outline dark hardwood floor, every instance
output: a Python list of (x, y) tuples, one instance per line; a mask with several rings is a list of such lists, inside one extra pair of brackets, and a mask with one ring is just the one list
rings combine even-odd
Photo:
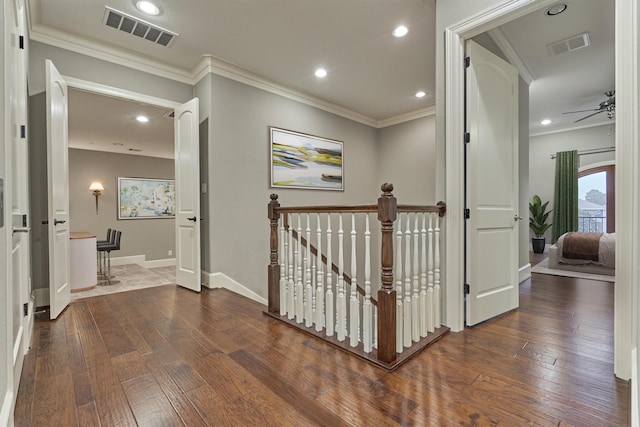
[(200, 295), (171, 285), (74, 301), (57, 321), (37, 320), (32, 348), (25, 360), (15, 414), (15, 426), (294, 426), (383, 426), (390, 425), (425, 426), (628, 426), (629, 385), (613, 376), (613, 285), (609, 283), (534, 274), (533, 279), (522, 284), (519, 309), (459, 333), (451, 333), (391, 374), (262, 314), (263, 306), (224, 290), (204, 290)]

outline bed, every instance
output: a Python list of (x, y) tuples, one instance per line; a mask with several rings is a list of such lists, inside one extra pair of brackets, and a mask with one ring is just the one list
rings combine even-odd
[(577, 271), (595, 274), (615, 275), (615, 233), (592, 233), (570, 232), (562, 235), (555, 244), (550, 247), (549, 252), (549, 268), (573, 271)]

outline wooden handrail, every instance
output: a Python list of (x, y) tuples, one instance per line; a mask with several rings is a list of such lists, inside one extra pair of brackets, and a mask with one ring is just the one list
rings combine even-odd
[(334, 206), (310, 206), (288, 207), (279, 207), (277, 211), (281, 214), (288, 213), (372, 213), (377, 212), (377, 205), (368, 205), (346, 206), (340, 206), (336, 205)]

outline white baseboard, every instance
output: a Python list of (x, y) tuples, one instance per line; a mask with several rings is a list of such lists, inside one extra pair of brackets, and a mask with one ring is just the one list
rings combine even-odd
[(136, 264), (144, 266), (146, 259), (146, 255), (136, 255), (134, 256), (112, 257), (110, 262), (112, 266), (119, 266), (129, 264)]
[(528, 263), (525, 265), (520, 267), (519, 270), (519, 283), (521, 283), (531, 277), (531, 269), (532, 267), (530, 263)]
[(202, 285), (208, 288), (213, 289), (222, 288), (227, 289), (233, 292), (246, 297), (264, 305), (268, 304), (267, 300), (244, 286), (238, 282), (223, 273), (218, 272), (216, 273), (210, 273), (202, 271)]
[(637, 348), (633, 348), (631, 354), (631, 399), (631, 407), (630, 426), (636, 426), (640, 425), (640, 411), (639, 402), (640, 394), (639, 396), (640, 385), (638, 382), (638, 367)]
[(154, 260), (147, 261), (145, 255), (134, 255), (136, 256), (115, 257), (111, 259), (111, 266), (118, 266), (130, 264), (137, 264), (145, 268), (155, 268), (159, 267), (172, 266), (176, 265), (175, 258), (164, 259)]
[(161, 259), (157, 260), (145, 261), (143, 265), (142, 266), (146, 268), (153, 268), (164, 267), (175, 266), (176, 264), (176, 260), (175, 258), (171, 258), (169, 259)]

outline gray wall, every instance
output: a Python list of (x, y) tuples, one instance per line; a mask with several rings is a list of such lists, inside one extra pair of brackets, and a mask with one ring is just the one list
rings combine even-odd
[(433, 204), (438, 201), (435, 198), (435, 159), (435, 118), (433, 115), (404, 123), (384, 128), (378, 131), (378, 183), (388, 182), (394, 184), (394, 193), (399, 203), (408, 204)]
[[(171, 258), (175, 257), (175, 220), (171, 218), (118, 220), (117, 213), (117, 201), (118, 177), (174, 179), (174, 160), (167, 159), (75, 149), (69, 149), (70, 231), (89, 231), (104, 239), (108, 228), (122, 231), (121, 250), (112, 253), (112, 257), (146, 255), (146, 261)], [(95, 214), (95, 199), (92, 193), (88, 190), (90, 183), (95, 181), (101, 182), (106, 190), (99, 197), (99, 214)], [(171, 251), (172, 255), (167, 254)]]
[[(267, 216), (267, 204), (271, 193), (279, 193), (281, 205), (372, 204), (378, 197), (379, 187), (376, 169), (377, 159), (376, 148), (377, 130), (372, 128), (291, 100), (215, 75), (211, 79), (211, 113), (209, 120), (211, 139), (209, 143), (209, 192), (211, 255), (211, 272), (222, 272), (262, 296), (267, 296), (266, 270), (269, 260), (269, 232)], [(270, 169), (268, 130), (269, 125), (344, 141), (344, 170), (345, 192), (270, 188)]]
[[(535, 136), (530, 137), (530, 156), (529, 160), (530, 180), (529, 200), (537, 193), (545, 201), (550, 201), (549, 208), (553, 209), (554, 200), (555, 166), (555, 161), (550, 158), (551, 154), (561, 151), (582, 150), (611, 147), (615, 147), (615, 126), (611, 124), (568, 131)], [(605, 153), (580, 156), (580, 167), (602, 162), (615, 160), (615, 151)], [(547, 240), (551, 239), (551, 228), (546, 234)]]

